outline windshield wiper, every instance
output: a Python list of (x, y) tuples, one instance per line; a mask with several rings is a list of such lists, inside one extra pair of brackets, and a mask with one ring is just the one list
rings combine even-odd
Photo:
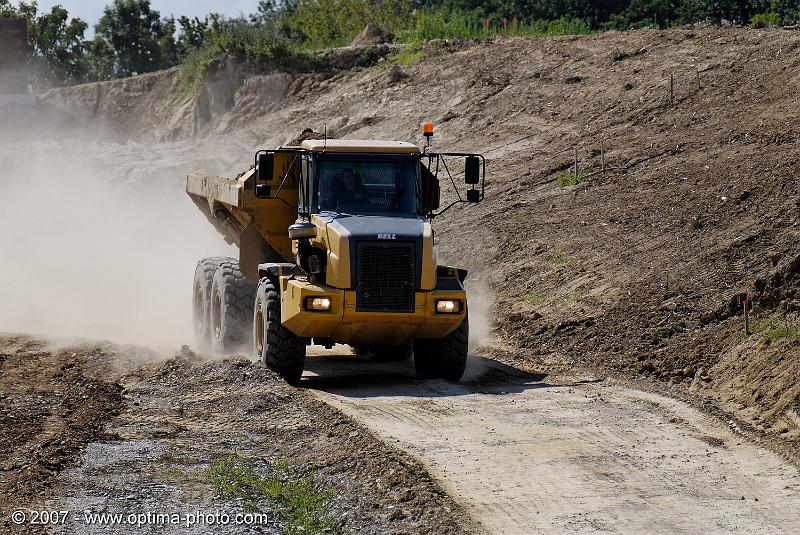
[(318, 213), (323, 214), (331, 214), (345, 216), (357, 217), (361, 217), (361, 215), (359, 214), (353, 214), (345, 212), (343, 212), (335, 210), (322, 210)]

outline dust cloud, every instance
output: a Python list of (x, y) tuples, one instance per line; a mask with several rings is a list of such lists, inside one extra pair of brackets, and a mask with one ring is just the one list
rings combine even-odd
[(476, 348), (492, 345), (493, 339), (493, 333), (492, 328), (494, 313), (495, 296), (493, 291), (483, 282), (479, 281), (473, 282), (467, 279), (466, 287), (467, 291), (469, 307), (469, 328), (470, 326), (469, 338), (470, 348)]
[(466, 285), (469, 307), (469, 348), (470, 352), (466, 370), (462, 380), (468, 381), (480, 378), (488, 368), (486, 361), (479, 356), (481, 348), (491, 346), (494, 339), (493, 326), (495, 295), (486, 283), (478, 279), (471, 281), (468, 277)]
[(32, 333), (52, 338), (100, 338), (122, 343), (168, 346), (192, 343), (191, 283), (196, 261), (203, 256), (235, 255), (235, 250), (219, 237), (184, 192), (185, 175), (192, 170), (226, 173), (249, 157), (228, 146), (202, 147), (188, 143), (110, 143), (77, 129), (49, 130), (45, 136), (14, 141), (13, 132), (28, 131), (0, 111), (0, 325), (0, 331)]

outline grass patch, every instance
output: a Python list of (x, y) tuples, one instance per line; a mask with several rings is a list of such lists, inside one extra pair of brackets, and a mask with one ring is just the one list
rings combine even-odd
[(282, 460), (266, 467), (263, 476), (252, 461), (236, 456), (231, 456), (213, 464), (207, 471), (207, 475), (215, 489), (225, 498), (243, 500), (248, 510), (262, 513), (257, 504), (266, 502), (281, 514), (286, 521), (286, 534), (314, 534), (323, 532), (331, 527), (329, 519), (327, 502), (331, 497), (331, 493), (317, 488), (311, 475), (298, 478), (287, 461)]
[(544, 295), (538, 292), (531, 292), (533, 293), (529, 293), (526, 297), (526, 302), (532, 305), (535, 305), (539, 303), (544, 299)]
[(587, 180), (587, 176), (579, 172), (578, 174), (572, 173), (567, 173), (560, 176), (557, 180), (557, 185), (560, 187), (573, 186), (581, 183)]
[(787, 341), (800, 341), (800, 322), (797, 317), (790, 316), (786, 316), (782, 318), (768, 318), (757, 322), (754, 326), (753, 331), (760, 335), (765, 344), (777, 343)]
[(389, 60), (392, 64), (400, 66), (409, 66), (423, 59), (424, 55), (421, 49), (411, 48), (403, 48), (389, 57)]
[(550, 256), (550, 260), (555, 264), (563, 264), (567, 263), (567, 259), (565, 255), (562, 253), (558, 251), (551, 251)]

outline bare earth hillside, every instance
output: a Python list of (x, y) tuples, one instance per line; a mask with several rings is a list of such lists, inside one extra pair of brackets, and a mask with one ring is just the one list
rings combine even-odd
[[(244, 74), (207, 85), (200, 98), (228, 103), (189, 128), (211, 135), (235, 136), (266, 148), (284, 141), (300, 128), (326, 125), (333, 136), (420, 140), (418, 124), (426, 118), (437, 122), (436, 147), (481, 151), (489, 158), (490, 184), (486, 202), (477, 208), (455, 208), (438, 221), (441, 251), (447, 260), (470, 268), (472, 281), (488, 285), (495, 294), (497, 331), (518, 366), (543, 369), (554, 366), (602, 368), (680, 386), (717, 401), (757, 427), (797, 441), (800, 362), (798, 304), (798, 237), (799, 189), (800, 32), (705, 29), (622, 33), (548, 39), (511, 39), (482, 44), (442, 43), (426, 47), (427, 58), (403, 69), (380, 62), (374, 67), (331, 74)], [(176, 135), (159, 129), (163, 108), (150, 103), (169, 100), (164, 74), (95, 86), (82, 86), (45, 96), (51, 102), (98, 100), (93, 105), (100, 120), (118, 119), (134, 109), (140, 124), (151, 116), (153, 129), (137, 129), (139, 137)], [(578, 148), (579, 174), (587, 179), (578, 185), (560, 186), (560, 178), (572, 172), (573, 149)], [(741, 299), (752, 298), (753, 334), (744, 336)], [(141, 86), (156, 89), (158, 95), (133, 93), (134, 100), (116, 110), (110, 105)]]

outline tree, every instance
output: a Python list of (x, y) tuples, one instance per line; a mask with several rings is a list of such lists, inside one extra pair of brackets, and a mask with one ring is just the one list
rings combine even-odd
[(159, 12), (152, 9), (149, 0), (114, 0), (113, 4), (106, 7), (99, 23), (95, 26), (96, 40), (106, 41), (104, 45), (96, 43), (93, 48), (109, 54), (113, 64), (113, 75), (117, 77), (127, 76), (149, 72), (174, 65), (177, 60), (171, 50), (174, 46), (173, 33), (175, 28), (174, 21), (161, 20)]

